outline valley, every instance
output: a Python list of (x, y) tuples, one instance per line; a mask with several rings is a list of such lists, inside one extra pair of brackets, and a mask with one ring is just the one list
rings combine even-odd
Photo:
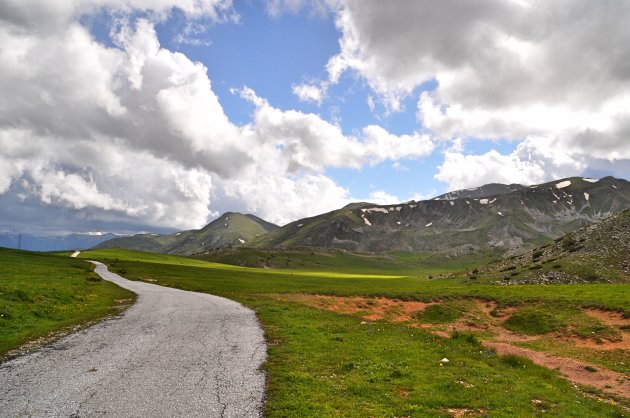
[[(86, 324), (87, 318), (80, 302), (72, 304), (63, 292), (67, 279), (46, 280), (47, 273), (72, 266), (81, 283), (104, 290), (112, 285), (95, 279), (86, 260), (99, 260), (112, 272), (131, 281), (220, 296), (253, 309), (264, 330), (267, 358), (262, 367), (267, 379), (264, 415), (269, 416), (344, 416), (587, 416), (620, 417), (630, 410), (630, 307), (629, 188), (622, 180), (573, 178), (535, 187), (496, 184), (450, 193), (431, 200), (388, 206), (358, 204), (279, 227), (252, 216), (228, 212), (202, 229), (166, 235), (148, 234), (115, 238), (87, 251), (41, 254), (1, 249), (5, 263), (0, 298), (0, 335), (14, 335), (2, 345), (5, 354), (23, 355), (66, 334), (68, 323)], [(88, 315), (96, 319), (127, 308), (134, 296), (117, 299), (99, 292), (88, 295), (101, 312)], [(29, 294), (14, 290), (35, 277)], [(547, 203), (557, 193), (572, 201)], [(487, 225), (479, 231), (469, 226), (478, 222)], [(403, 231), (403, 222), (409, 223), (407, 236)]]
[[(80, 255), (100, 259), (129, 279), (224, 296), (254, 308), (265, 329), (269, 356), (265, 369), (269, 378), (266, 416), (327, 415), (339, 410), (355, 411), (348, 416), (383, 415), (456, 416), (456, 411), (467, 410), (469, 414), (500, 416), (528, 416), (536, 414), (618, 416), (628, 407), (628, 326), (628, 293), (626, 284), (497, 285), (469, 280), (465, 270), (450, 269), (451, 278), (433, 279), (436, 266), (417, 265), (412, 276), (404, 265), (396, 275), (391, 265), (380, 271), (368, 256), (363, 267), (356, 257), (351, 261), (363, 274), (340, 273), (289, 268), (255, 268), (217, 264), (196, 259), (174, 257), (121, 250), (95, 250)], [(558, 374), (551, 365), (569, 361), (583, 374), (562, 369)], [(526, 359), (529, 351), (537, 355), (532, 362)], [(341, 257), (335, 260), (341, 265), (348, 260)], [(294, 260), (311, 254), (292, 255)], [(440, 267), (448, 271), (448, 261)]]

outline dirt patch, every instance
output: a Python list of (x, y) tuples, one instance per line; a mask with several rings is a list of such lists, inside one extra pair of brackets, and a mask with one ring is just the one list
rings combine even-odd
[(625, 317), (622, 313), (614, 311), (603, 310), (599, 309), (585, 309), (584, 312), (589, 315), (601, 321), (607, 325), (618, 326), (630, 326), (630, 318)]
[(536, 364), (551, 369), (558, 369), (561, 374), (571, 381), (582, 385), (594, 387), (603, 391), (623, 398), (630, 399), (630, 379), (625, 375), (584, 362), (569, 358), (565, 358), (553, 356), (530, 349), (515, 346), (505, 343), (484, 341), (482, 343), (485, 347), (494, 349), (500, 355), (511, 354), (528, 358)]
[(404, 301), (386, 298), (348, 297), (298, 294), (287, 297), (305, 305), (338, 313), (356, 315), (367, 321), (373, 321), (387, 319), (392, 322), (405, 322), (413, 320), (414, 315), (429, 306), (437, 303), (434, 302)]
[(487, 410), (483, 409), (478, 410), (465, 408), (449, 408), (445, 410), (450, 416), (454, 418), (467, 417), (475, 417), (483, 415), (487, 413)]
[(560, 339), (566, 342), (569, 342), (577, 347), (603, 351), (622, 350), (630, 350), (630, 337), (628, 334), (622, 333), (620, 341), (613, 341), (605, 339), (593, 338), (583, 338), (579, 337), (565, 338)]
[[(466, 312), (463, 317), (451, 323), (435, 324), (421, 323), (416, 319), (417, 313), (440, 302), (432, 302), (404, 301), (386, 298), (348, 297), (300, 294), (287, 296), (288, 299), (313, 307), (338, 313), (358, 316), (367, 321), (385, 320), (389, 322), (404, 323), (410, 327), (426, 329), (437, 336), (448, 338), (456, 331), (481, 333), (484, 337), (483, 345), (494, 349), (500, 354), (513, 354), (528, 358), (538, 365), (552, 369), (559, 369), (560, 373), (572, 382), (597, 388), (606, 393), (630, 399), (630, 378), (622, 374), (574, 359), (558, 357), (530, 349), (515, 346), (510, 343), (538, 340), (542, 336), (531, 336), (519, 334), (506, 329), (501, 324), (519, 308), (511, 307), (499, 308), (496, 302), (476, 299), (473, 307)], [(575, 346), (597, 350), (630, 350), (630, 335), (622, 332), (622, 340), (614, 341), (559, 334), (547, 334), (555, 340)], [(616, 327), (628, 325), (630, 320), (617, 312), (590, 309), (585, 312), (609, 325)], [(452, 416), (474, 416), (480, 412), (464, 408), (446, 410)]]
[(515, 307), (505, 307), (499, 308), (497, 303), (493, 301), (477, 300), (475, 302), (478, 309), (487, 316), (494, 318), (505, 319), (509, 318), (512, 314), (519, 309)]

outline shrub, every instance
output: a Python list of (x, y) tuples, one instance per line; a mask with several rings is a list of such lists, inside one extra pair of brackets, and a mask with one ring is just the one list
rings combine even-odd
[(543, 334), (558, 330), (564, 325), (552, 314), (538, 307), (526, 307), (513, 314), (509, 319), (505, 321), (504, 326), (513, 331), (531, 335)]
[(518, 356), (512, 354), (508, 354), (500, 357), (501, 362), (513, 368), (523, 368), (527, 366), (529, 364), (531, 364), (528, 360)]
[(566, 235), (562, 240), (562, 241), (561, 245), (563, 249), (567, 250), (572, 247), (577, 243), (572, 235)]
[(471, 333), (466, 333), (458, 331), (456, 331), (452, 334), (451, 339), (453, 340), (464, 341), (473, 345), (480, 345), (479, 341), (475, 335)]

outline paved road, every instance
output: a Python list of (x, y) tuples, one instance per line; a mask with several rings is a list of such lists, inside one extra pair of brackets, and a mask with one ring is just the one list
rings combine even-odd
[(89, 416), (142, 417), (245, 417), (260, 416), (263, 403), (265, 376), (258, 368), (266, 357), (266, 347), (262, 331), (253, 312), (236, 302), (210, 295), (178, 290), (145, 283), (128, 281), (110, 272), (99, 262), (95, 271), (104, 278), (139, 294), (137, 303), (121, 316), (66, 337), (34, 353), (0, 365), (0, 417), (29, 416), (81, 417)]

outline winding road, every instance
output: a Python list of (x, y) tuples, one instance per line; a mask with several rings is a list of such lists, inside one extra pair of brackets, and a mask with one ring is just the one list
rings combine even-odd
[(265, 375), (259, 368), (266, 358), (266, 346), (262, 330), (253, 311), (233, 301), (206, 294), (185, 291), (139, 282), (129, 281), (108, 271), (103, 264), (94, 262), (97, 266), (95, 271), (103, 278), (138, 294), (137, 303), (122, 315), (66, 337), (31, 354), (0, 364), (0, 417), (74, 417), (97, 416), (134, 417), (261, 417), (264, 397)]

